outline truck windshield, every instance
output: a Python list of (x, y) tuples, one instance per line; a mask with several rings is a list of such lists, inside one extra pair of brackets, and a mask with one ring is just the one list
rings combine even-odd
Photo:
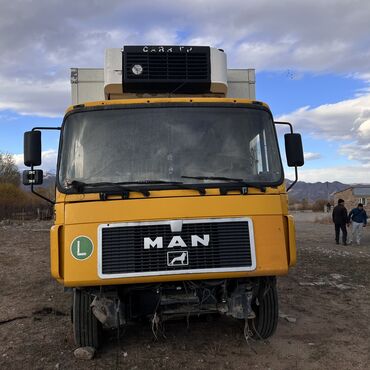
[(60, 186), (65, 190), (70, 189), (72, 182), (77, 181), (86, 184), (133, 182), (147, 184), (173, 182), (188, 184), (212, 184), (240, 179), (251, 184), (268, 185), (282, 183), (283, 175), (274, 126), (270, 113), (262, 109), (232, 106), (168, 106), (154, 107), (149, 105), (145, 107), (114, 107), (110, 109), (92, 110), (73, 113), (66, 118), (64, 126), (58, 178)]

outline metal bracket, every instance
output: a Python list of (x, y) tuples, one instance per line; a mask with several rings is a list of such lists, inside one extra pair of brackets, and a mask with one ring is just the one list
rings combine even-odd
[(71, 68), (71, 72), (70, 79), (71, 84), (77, 84), (78, 82), (78, 69), (76, 68)]
[(243, 195), (247, 195), (248, 193), (248, 187), (242, 186), (243, 187), (238, 186), (240, 187), (220, 187), (220, 195), (226, 195), (231, 191), (238, 191)]

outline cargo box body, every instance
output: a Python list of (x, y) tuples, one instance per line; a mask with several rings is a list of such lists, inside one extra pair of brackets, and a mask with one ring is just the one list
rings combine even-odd
[[(71, 90), (72, 104), (75, 105), (93, 101), (101, 101), (106, 99), (104, 91), (105, 80), (104, 77), (104, 68), (71, 68)], [(227, 69), (227, 82), (228, 88), (225, 97), (230, 98), (241, 98), (253, 100), (256, 100), (255, 85), (255, 69)], [(168, 94), (142, 94), (127, 93), (125, 94), (116, 92), (116, 94), (112, 94), (110, 99), (119, 99), (126, 98), (130, 99), (147, 96), (150, 97), (167, 97)], [(214, 95), (213, 94), (207, 93), (200, 95), (205, 97)], [(193, 96), (190, 94), (185, 94), (185, 96)]]

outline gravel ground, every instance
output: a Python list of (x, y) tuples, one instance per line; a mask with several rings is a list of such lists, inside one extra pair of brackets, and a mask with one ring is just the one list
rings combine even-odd
[(0, 369), (123, 369), (239, 369), (370, 369), (370, 296), (370, 229), (366, 227), (362, 247), (335, 245), (332, 224), (297, 221), (298, 253), (298, 263), (288, 276), (279, 278), (280, 317), (277, 332), (268, 342), (252, 342), (248, 345), (243, 338), (241, 325), (234, 320), (222, 317), (212, 320), (191, 320), (189, 329), (183, 321), (169, 323), (166, 328), (166, 339), (155, 341), (148, 325), (143, 323), (128, 327), (119, 342), (115, 332), (106, 333), (106, 345), (98, 352), (93, 360), (76, 360), (73, 354), (75, 348), (69, 314), (72, 295), (52, 280), (49, 274), (48, 229), (50, 225), (44, 222), (29, 222), (23, 225), (0, 225), (0, 279), (1, 283), (0, 308)]

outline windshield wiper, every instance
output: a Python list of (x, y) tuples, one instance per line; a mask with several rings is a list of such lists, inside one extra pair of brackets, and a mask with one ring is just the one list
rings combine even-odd
[(226, 195), (229, 191), (236, 190), (240, 190), (242, 194), (247, 194), (248, 192), (248, 188), (251, 187), (258, 189), (263, 192), (267, 191), (266, 190), (266, 187), (262, 185), (250, 184), (245, 181), (245, 180), (238, 178), (221, 177), (213, 176), (181, 176), (181, 178), (192, 179), (204, 180), (208, 180), (229, 181), (234, 183), (232, 184), (224, 184), (220, 187), (220, 191), (221, 195)]
[(181, 178), (190, 179), (207, 180), (212, 180), (227, 181), (244, 182), (244, 180), (242, 179), (232, 178), (224, 177), (206, 176), (181, 176)]
[(123, 198), (128, 198), (130, 192), (138, 192), (142, 194), (142, 195), (146, 197), (150, 196), (150, 192), (148, 190), (140, 188), (129, 188), (125, 186), (122, 186), (123, 184), (111, 182), (105, 182), (89, 183), (81, 182), (74, 179), (69, 185), (80, 193), (83, 193), (86, 187), (110, 187), (115, 188), (115, 190), (106, 192), (100, 194), (102, 199), (102, 194), (109, 195), (122, 195)]
[(204, 195), (206, 194), (206, 190), (202, 188), (200, 188), (195, 185), (187, 185), (182, 182), (176, 181), (156, 180), (141, 180), (143, 181), (122, 182), (116, 183), (120, 185), (131, 184), (154, 185), (159, 184), (163, 184), (167, 185), (174, 186), (175, 189), (187, 189), (199, 191), (200, 195)]
[(67, 184), (75, 189), (80, 193), (83, 193), (86, 187), (112, 187), (116, 189), (108, 192), (106, 191), (100, 193), (100, 198), (105, 201), (107, 195), (122, 195), (123, 198), (129, 198), (129, 192), (138, 192), (142, 194), (146, 197), (150, 196), (150, 192), (143, 187), (137, 187), (133, 188), (124, 186), (127, 184), (138, 184), (147, 185), (164, 184), (172, 186), (176, 189), (183, 189), (196, 190), (202, 195), (206, 195), (206, 190), (195, 185), (186, 185), (181, 182), (160, 180), (149, 180), (133, 182), (120, 182), (116, 183), (110, 182), (86, 183), (75, 180)]
[(114, 184), (118, 184), (120, 185), (131, 184), (143, 184), (143, 185), (147, 184), (151, 185), (160, 184), (167, 184), (172, 185), (183, 184), (183, 182), (174, 181), (158, 180), (142, 180), (138, 181), (134, 181), (118, 182)]

